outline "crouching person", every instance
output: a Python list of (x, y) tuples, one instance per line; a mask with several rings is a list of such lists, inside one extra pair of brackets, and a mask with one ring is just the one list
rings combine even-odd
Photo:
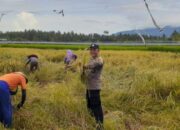
[(77, 55), (72, 52), (71, 50), (67, 50), (67, 53), (64, 59), (65, 68), (65, 72), (66, 71), (78, 72), (79, 68), (80, 68), (80, 64), (77, 59), (78, 59)]
[(38, 60), (38, 56), (33, 54), (34, 55), (31, 55), (27, 56), (27, 61), (25, 66), (29, 66), (27, 65), (30, 64), (30, 71), (32, 72), (36, 71), (39, 67)]
[(19, 109), (24, 106), (22, 105), (25, 103), (26, 97), (26, 85), (28, 82), (28, 80), (24, 74), (20, 72), (13, 72), (15, 73), (6, 74), (0, 77), (0, 122), (6, 127), (11, 127), (12, 123), (12, 110), (11, 99), (11, 95), (16, 95), (18, 88), (19, 84), (21, 87), (22, 93), (22, 97), (20, 102), (17, 106), (17, 109)]
[(78, 58), (77, 55), (73, 54), (72, 59), (69, 64), (66, 64), (65, 69), (67, 71), (78, 72), (80, 64), (77, 59)]
[(86, 96), (87, 102), (87, 106), (90, 112), (95, 118), (96, 121), (98, 125), (97, 126), (97, 130), (102, 130), (103, 128), (103, 121), (104, 119), (103, 112), (101, 104), (100, 92), (101, 90), (101, 73), (103, 69), (103, 60), (99, 55), (99, 45), (95, 44), (92, 44), (89, 49), (90, 49), (90, 52), (91, 58), (88, 64), (86, 64), (83, 68), (85, 72), (86, 78), (87, 91)]

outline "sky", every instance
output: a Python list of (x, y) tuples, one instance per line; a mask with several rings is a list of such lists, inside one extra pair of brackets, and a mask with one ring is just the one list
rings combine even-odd
[[(79, 33), (83, 33), (87, 34), (92, 33), (97, 33), (102, 34), (106, 29), (112, 34), (121, 31), (136, 29), (141, 29), (150, 27), (154, 27), (150, 17), (145, 7), (143, 0), (0, 0), (0, 13), (7, 12), (9, 13), (6, 16), (5, 15), (0, 23), (0, 31), (21, 31), (27, 29), (33, 29), (47, 31), (57, 31), (66, 32), (73, 31)], [(180, 0), (147, 0), (148, 3), (153, 15), (158, 23), (161, 27), (168, 26), (180, 26)], [(65, 14), (65, 18), (53, 12), (54, 9), (61, 10), (63, 9)]]

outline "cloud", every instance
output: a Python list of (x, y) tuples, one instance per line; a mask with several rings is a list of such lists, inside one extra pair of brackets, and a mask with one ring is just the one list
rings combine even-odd
[(26, 12), (22, 12), (18, 14), (15, 21), (14, 20), (14, 24), (15, 30), (19, 30), (32, 29), (36, 29), (38, 26), (39, 25), (37, 20), (33, 14)]
[[(113, 33), (114, 32), (132, 29), (138, 28), (139, 29), (149, 27), (154, 27), (151, 19), (145, 7), (143, 0), (0, 0), (0, 12), (11, 9), (15, 11), (6, 15), (0, 24), (0, 30), (5, 31), (22, 30), (26, 29), (30, 29), (51, 30), (66, 32), (72, 30), (76, 32), (89, 33), (103, 33), (104, 30), (108, 30)], [(180, 12), (180, 0), (147, 0), (152, 13), (156, 20), (158, 24), (163, 27), (168, 25), (175, 26), (180, 26), (180, 18), (177, 16)], [(55, 9), (64, 9), (65, 13), (65, 17), (62, 17), (53, 13), (52, 10)]]
[(84, 20), (84, 22), (95, 24), (102, 24), (102, 22), (97, 20), (87, 19), (89, 20)]

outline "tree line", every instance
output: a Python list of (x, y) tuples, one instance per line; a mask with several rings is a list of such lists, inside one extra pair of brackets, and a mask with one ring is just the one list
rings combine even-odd
[(180, 32), (174, 31), (174, 32), (171, 37), (172, 39), (172, 41), (180, 41)]
[[(32, 30), (27, 30), (23, 31), (4, 32), (0, 32), (0, 39), (5, 39), (9, 41), (40, 41), (59, 42), (90, 42), (94, 41), (105, 42), (141, 42), (141, 40), (139, 36), (135, 34), (131, 35), (127, 34), (116, 34), (108, 35), (92, 34), (85, 34), (79, 33), (79, 34), (72, 31), (73, 32), (64, 32), (64, 33), (52, 31), (46, 32), (48, 31)], [(171, 40), (171, 38), (167, 38), (165, 35), (160, 37), (154, 36), (148, 36), (144, 35), (144, 37), (146, 40), (147, 41), (152, 41), (150, 42), (157, 41), (166, 41)]]

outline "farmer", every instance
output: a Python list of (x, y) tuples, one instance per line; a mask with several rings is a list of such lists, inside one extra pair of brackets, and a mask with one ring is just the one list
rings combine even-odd
[(71, 70), (73, 72), (77, 72), (78, 70), (78, 66), (79, 68), (80, 64), (77, 59), (78, 59), (77, 55), (72, 52), (71, 50), (67, 50), (67, 53), (65, 59), (64, 57), (65, 70), (68, 71), (66, 70)]
[(104, 65), (103, 59), (100, 57), (99, 50), (100, 52), (99, 45), (95, 44), (91, 44), (90, 49), (89, 47), (90, 51), (91, 58), (88, 64), (84, 65), (83, 68), (85, 72), (86, 78), (87, 91), (86, 96), (87, 102), (87, 106), (90, 112), (95, 118), (96, 121), (98, 125), (98, 128), (101, 129), (101, 127), (103, 124), (103, 112), (101, 104), (100, 94), (101, 88), (101, 73), (103, 69), (103, 63)]
[(25, 66), (28, 66), (26, 65), (30, 64), (30, 71), (33, 72), (37, 70), (39, 66), (38, 65), (38, 56), (33, 54), (28, 56), (27, 57), (27, 61)]
[(72, 51), (71, 50), (67, 50), (66, 55), (64, 59), (64, 64), (66, 65), (70, 64), (70, 63), (73, 59), (73, 55), (74, 55)]
[(77, 59), (78, 58), (77, 55), (73, 54), (71, 59), (69, 63), (67, 64), (65, 64), (65, 69), (66, 71), (69, 70), (73, 72), (77, 72), (78, 70), (78, 66), (79, 68), (80, 64)]
[(0, 77), (0, 122), (6, 127), (11, 127), (12, 123), (12, 110), (11, 99), (10, 95), (16, 95), (16, 94), (18, 90), (18, 87), (20, 84), (22, 92), (22, 97), (20, 102), (17, 106), (17, 109), (19, 109), (24, 106), (22, 105), (25, 103), (26, 97), (26, 85), (28, 82), (28, 80), (25, 75), (21, 72), (13, 72), (15, 73), (6, 74)]

